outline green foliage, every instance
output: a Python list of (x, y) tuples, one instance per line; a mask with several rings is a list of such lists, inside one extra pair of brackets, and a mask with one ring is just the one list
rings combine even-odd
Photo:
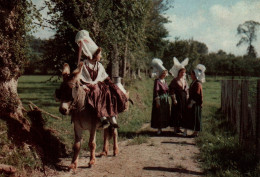
[(164, 52), (162, 60), (164, 61), (164, 65), (169, 69), (173, 66), (173, 57), (179, 58), (177, 59), (180, 61), (181, 61), (188, 57), (189, 59), (189, 64), (186, 69), (188, 69), (189, 70), (197, 65), (202, 57), (206, 56), (207, 52), (208, 54), (208, 49), (206, 45), (206, 44), (197, 41), (191, 40), (193, 39), (187, 40), (181, 40), (177, 39), (173, 42), (168, 42), (167, 47)]
[(24, 65), (24, 69), (23, 74), (27, 74), (25, 75), (32, 74), (49, 74), (53, 72), (46, 66), (46, 65), (43, 60), (44, 48), (44, 46), (46, 42), (46, 40), (43, 40), (39, 38), (37, 39), (33, 36), (27, 36), (28, 44), (28, 60), (26, 61)]
[[(106, 0), (101, 0), (97, 1), (93, 0), (69, 0), (65, 1), (55, 0), (45, 2), (50, 11), (51, 20), (48, 22), (54, 26), (57, 30), (54, 38), (49, 40), (45, 46), (46, 52), (44, 57), (46, 65), (58, 73), (64, 62), (66, 62), (75, 67), (77, 60), (77, 54), (78, 48), (74, 41), (74, 37), (79, 30), (85, 29), (89, 31), (90, 35), (97, 44), (99, 46), (103, 48), (103, 62), (106, 66), (108, 63), (112, 64), (116, 60), (127, 60), (128, 68), (146, 68), (152, 56), (158, 51), (162, 51), (164, 41), (163, 39), (168, 33), (163, 25), (169, 21), (161, 14), (166, 8), (166, 4), (161, 0), (124, 0), (120, 1)], [(115, 58), (116, 51), (119, 57), (120, 58)]]
[(206, 66), (207, 70), (206, 69), (206, 74), (218, 76), (220, 75), (225, 76), (260, 76), (258, 72), (260, 68), (259, 59), (254, 59), (250, 58), (250, 62), (247, 56), (241, 57), (237, 57), (231, 54), (227, 54), (222, 51), (217, 52), (219, 53), (210, 53), (209, 55), (205, 55), (200, 58), (200, 63), (204, 64)]
[(0, 30), (0, 63), (1, 69), (0, 76), (0, 80), (9, 80), (14, 77), (18, 77), (21, 69), (23, 65), (26, 60), (27, 53), (26, 48), (27, 44), (26, 37), (27, 33), (33, 28), (32, 21), (35, 17), (38, 17), (38, 13), (30, 0), (21, 0), (23, 1), (13, 0), (15, 1), (2, 0), (0, 3), (0, 19), (1, 23)]
[(157, 57), (161, 58), (163, 54), (164, 48), (165, 48), (167, 43), (164, 39), (168, 34), (168, 30), (167, 32), (166, 28), (162, 25), (169, 22), (167, 18), (164, 17), (162, 13), (168, 9), (166, 8), (170, 5), (166, 1), (165, 5), (162, 0), (154, 0), (150, 2), (149, 15), (147, 19), (147, 24), (146, 28), (147, 40), (146, 44), (149, 49), (148, 53), (149, 51), (152, 57)]

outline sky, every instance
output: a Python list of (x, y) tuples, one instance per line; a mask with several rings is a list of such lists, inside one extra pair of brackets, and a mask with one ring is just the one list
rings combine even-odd
[[(221, 49), (229, 53), (237, 55), (244, 55), (246, 52), (247, 46), (245, 45), (238, 47), (236, 45), (241, 37), (237, 35), (237, 28), (239, 24), (243, 24), (245, 21), (252, 20), (260, 22), (260, 0), (174, 0), (173, 4), (174, 8), (169, 9), (164, 16), (167, 16), (171, 22), (165, 25), (167, 30), (169, 31), (169, 35), (168, 39), (173, 41), (177, 36), (181, 39), (193, 39), (205, 43), (208, 47), (210, 52), (216, 52)], [(257, 34), (258, 38), (257, 41), (253, 43), (258, 54), (260, 57), (260, 28)]]
[[(181, 39), (193, 39), (205, 43), (208, 47), (210, 52), (216, 52), (221, 49), (229, 53), (237, 55), (245, 55), (247, 47), (246, 45), (239, 47), (236, 46), (240, 38), (237, 34), (237, 28), (239, 24), (243, 24), (245, 21), (252, 20), (260, 22), (260, 0), (169, 0), (174, 7), (165, 12), (164, 16), (168, 17), (170, 22), (164, 26), (169, 32), (169, 36), (166, 38), (173, 42), (177, 36)], [(34, 35), (43, 39), (47, 39), (56, 33), (48, 28), (44, 28), (35, 33)], [(260, 57), (260, 28), (257, 34), (258, 40), (253, 43), (258, 54)], [(43, 1), (41, 0), (31, 0), (39, 7), (42, 5)], [(46, 10), (43, 11), (43, 16), (47, 17)]]

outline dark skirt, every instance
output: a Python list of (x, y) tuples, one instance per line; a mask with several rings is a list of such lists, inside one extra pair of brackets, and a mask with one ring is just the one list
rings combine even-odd
[(176, 96), (177, 103), (175, 106), (172, 101), (171, 112), (171, 122), (170, 126), (173, 127), (181, 127), (182, 125), (182, 121), (186, 114), (187, 108), (187, 95), (185, 91), (183, 90), (184, 91), (180, 91), (176, 93), (175, 92)]
[(109, 81), (100, 82), (93, 87), (89, 93), (86, 97), (86, 104), (90, 105), (96, 113), (98, 118), (99, 117), (110, 117), (115, 116), (124, 111), (126, 108), (127, 99), (124, 93), (113, 83), (109, 80)]
[(152, 109), (151, 123), (151, 127), (154, 128), (165, 128), (169, 126), (170, 124), (170, 107), (168, 94), (164, 94), (159, 96), (160, 98), (160, 106), (158, 109), (156, 106), (156, 102), (154, 99)]
[(188, 109), (187, 113), (187, 117), (186, 115), (185, 118), (183, 122), (183, 128), (185, 128), (196, 131), (200, 131), (202, 130), (201, 113), (201, 106), (197, 104), (195, 104), (191, 107), (193, 108)]

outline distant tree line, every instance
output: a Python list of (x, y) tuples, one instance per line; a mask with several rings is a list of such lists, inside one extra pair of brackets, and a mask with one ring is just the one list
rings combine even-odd
[(243, 56), (236, 56), (233, 54), (229, 54), (222, 50), (215, 52), (208, 53), (208, 48), (205, 44), (191, 39), (189, 40), (181, 40), (177, 39), (173, 42), (169, 42), (164, 52), (163, 58), (162, 58), (165, 65), (168, 70), (173, 66), (173, 57), (177, 57), (181, 61), (188, 57), (189, 59), (189, 63), (186, 69), (189, 71), (193, 68), (198, 64), (201, 63), (205, 65), (207, 69), (206, 70), (206, 75), (221, 76), (260, 76), (260, 58), (253, 57), (247, 54)]
[(50, 13), (51, 19), (47, 22), (57, 31), (54, 37), (50, 39), (42, 41), (31, 36), (28, 37), (29, 41), (30, 60), (26, 61), (24, 74), (60, 74), (61, 67), (65, 62), (69, 63), (72, 68), (76, 67), (78, 47), (74, 39), (77, 32), (82, 29), (87, 29), (94, 40), (103, 50), (103, 64), (105, 65), (110, 76), (135, 77), (142, 72), (148, 73), (151, 59), (157, 57), (162, 59), (166, 68), (170, 69), (173, 64), (173, 57), (177, 57), (181, 61), (188, 56), (189, 60), (188, 71), (199, 63), (203, 63), (207, 68), (206, 72), (210, 75), (256, 76), (260, 75), (256, 72), (260, 69), (259, 60), (252, 42), (257, 40), (256, 32), (260, 23), (253, 21), (247, 21), (237, 27), (237, 34), (242, 37), (238, 42), (238, 47), (244, 44), (248, 45), (246, 56), (236, 56), (232, 54), (228, 54), (223, 50), (213, 53), (208, 53), (208, 48), (206, 44), (192, 39), (183, 40), (176, 37), (174, 41), (169, 41), (164, 38), (169, 34), (163, 25), (169, 21), (166, 17), (162, 15), (171, 5), (167, 1), (159, 0), (134, 0), (130, 1), (126, 0), (119, 1), (107, 0), (69, 0), (65, 1), (55, 0), (45, 1), (46, 7), (50, 8)]
[[(217, 52), (213, 52), (209, 53), (206, 44), (191, 39), (189, 40), (181, 40), (176, 38), (176, 40), (172, 42), (168, 41), (164, 41), (165, 45), (160, 58), (162, 59), (166, 68), (169, 69), (173, 66), (173, 57), (177, 57), (181, 61), (188, 57), (190, 60), (187, 70), (189, 71), (199, 63), (201, 63), (205, 65), (207, 69), (206, 72), (207, 75), (220, 76), (260, 76), (260, 58), (251, 57), (247, 54), (243, 56), (236, 56), (232, 54), (229, 54), (222, 50), (220, 50)], [(44, 64), (43, 56), (44, 52), (43, 47), (47, 42), (46, 40), (36, 39), (33, 37), (31, 37), (30, 52), (30, 60), (26, 62), (25, 69), (25, 74), (54, 74), (53, 68), (49, 68), (49, 65)], [(145, 72), (149, 67), (149, 61), (152, 57), (147, 59), (147, 65), (141, 68), (141, 72)]]

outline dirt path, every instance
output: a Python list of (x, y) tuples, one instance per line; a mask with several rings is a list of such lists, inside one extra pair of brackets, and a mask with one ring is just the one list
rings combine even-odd
[[(148, 132), (152, 135), (149, 139), (147, 143), (136, 145), (129, 145), (131, 140), (119, 142), (119, 156), (114, 157), (111, 150), (108, 157), (97, 158), (95, 165), (90, 168), (87, 167), (89, 156), (80, 155), (79, 166), (76, 172), (67, 172), (63, 171), (52, 175), (63, 177), (68, 177), (72, 176), (83, 177), (89, 176), (94, 177), (121, 177), (156, 176), (154, 177), (163, 176), (188, 176), (186, 177), (195, 176), (203, 176), (203, 173), (196, 160), (196, 156), (199, 152), (198, 148), (196, 147), (194, 138), (187, 138), (173, 134), (171, 129), (166, 130), (159, 136), (156, 135), (155, 131), (146, 127), (140, 133)], [(71, 159), (62, 159), (61, 165), (68, 166), (70, 163)]]

